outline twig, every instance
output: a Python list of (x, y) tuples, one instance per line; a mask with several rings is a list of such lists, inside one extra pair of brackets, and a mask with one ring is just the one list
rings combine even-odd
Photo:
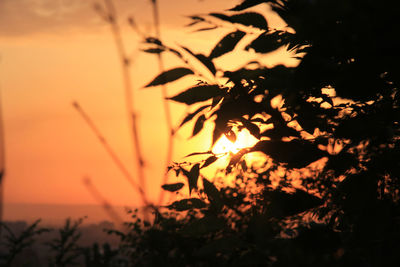
[(149, 205), (149, 203), (143, 190), (140, 185), (136, 183), (127, 169), (114, 151), (103, 136), (99, 130), (90, 118), (85, 112), (82, 108), (77, 102), (73, 102), (73, 107), (75, 108), (85, 121), (92, 130), (111, 158), (123, 175), (131, 185), (134, 189), (138, 191), (141, 197), (143, 202), (145, 205)]
[(84, 177), (83, 180), (82, 180), (87, 189), (95, 199), (98, 203), (100, 203), (102, 207), (111, 219), (119, 225), (123, 225), (123, 220), (118, 214), (109, 202), (110, 201), (107, 201), (105, 197), (101, 195), (101, 194), (93, 184), (90, 178), (88, 177)]
[[(131, 126), (131, 131), (133, 143), (133, 152), (136, 157), (136, 163), (137, 175), (142, 193), (144, 197), (146, 193), (146, 185), (144, 169), (144, 160), (142, 154), (140, 141), (137, 124), (137, 119), (133, 103), (133, 94), (131, 78), (130, 79), (129, 70), (130, 60), (127, 56), (126, 50), (123, 43), (120, 28), (117, 22), (117, 16), (115, 8), (111, 0), (104, 0), (107, 11), (108, 16), (107, 17), (111, 27), (121, 64), (125, 93), (126, 106), (128, 115), (128, 119)], [(146, 203), (143, 204), (147, 205)]]
[[(3, 216), (3, 195), (4, 185), (3, 181), (5, 172), (5, 150), (4, 133), (4, 129), (2, 111), (2, 106), (1, 102), (2, 98), (0, 93), (0, 222), (2, 222)], [(2, 229), (2, 225), (0, 223), (0, 237), (1, 235)]]
[[(174, 145), (174, 132), (171, 113), (170, 107), (167, 98), (167, 86), (163, 83), (161, 89), (163, 101), (163, 105), (166, 119), (166, 123), (168, 130), (168, 140), (165, 167), (164, 169), (166, 170), (172, 160), (173, 151)], [(156, 0), (151, 0), (152, 5), (153, 9), (153, 14), (155, 31), (156, 39), (161, 40), (160, 24), (159, 13), (158, 5)], [(157, 55), (159, 70), (160, 73), (163, 73), (165, 71), (163, 59), (161, 53), (158, 53)], [(164, 196), (164, 190), (161, 190), (159, 195), (158, 206), (162, 204)], [(168, 179), (168, 172), (165, 170), (162, 184), (167, 183)]]

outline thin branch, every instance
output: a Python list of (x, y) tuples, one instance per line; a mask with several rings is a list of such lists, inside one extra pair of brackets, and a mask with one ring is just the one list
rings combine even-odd
[[(164, 82), (161, 88), (163, 103), (164, 110), (168, 132), (167, 155), (166, 153), (165, 169), (166, 170), (172, 160), (173, 151), (174, 145), (174, 132), (171, 113), (170, 107), (167, 98), (167, 87)], [(153, 9), (153, 13), (155, 32), (156, 38), (161, 41), (160, 22), (160, 18), (159, 13), (158, 4), (156, 0), (151, 0), (152, 5)], [(165, 72), (164, 62), (162, 57), (162, 53), (158, 53), (157, 55), (159, 71), (161, 73)], [(159, 195), (158, 206), (162, 204), (164, 196), (164, 190), (161, 190)], [(163, 184), (167, 183), (168, 179), (168, 172), (165, 170), (162, 185)]]
[[(2, 98), (0, 93), (0, 222), (2, 222), (3, 216), (3, 199), (4, 183), (3, 183), (5, 171), (5, 151), (4, 132), (4, 126), (3, 122), (2, 103), (1, 104)], [(0, 237), (1, 235), (2, 226), (0, 223)]]
[(135, 190), (137, 190), (141, 197), (143, 202), (146, 206), (150, 204), (149, 203), (143, 190), (140, 185), (135, 182), (132, 176), (107, 141), (96, 126), (91, 119), (77, 102), (73, 102), (73, 106), (78, 112), (82, 117), (94, 133), (104, 148), (123, 175)]
[(125, 91), (125, 98), (127, 111), (128, 115), (128, 119), (131, 126), (131, 132), (133, 143), (133, 152), (136, 158), (136, 163), (137, 175), (142, 193), (144, 197), (146, 193), (146, 182), (144, 168), (144, 162), (138, 130), (137, 121), (137, 117), (134, 109), (133, 100), (133, 95), (132, 84), (129, 72), (130, 59), (127, 56), (126, 50), (122, 38), (120, 28), (117, 22), (117, 15), (116, 10), (111, 0), (104, 0), (108, 15), (108, 21), (111, 27), (112, 32), (118, 53), (120, 59), (124, 85)]
[(83, 182), (87, 189), (95, 199), (98, 203), (100, 203), (105, 212), (106, 212), (111, 219), (119, 225), (123, 225), (123, 220), (116, 211), (107, 199), (103, 196), (101, 194), (94, 185), (89, 177), (83, 177)]

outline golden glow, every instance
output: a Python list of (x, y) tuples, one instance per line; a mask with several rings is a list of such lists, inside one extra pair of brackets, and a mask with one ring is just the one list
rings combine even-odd
[(212, 150), (213, 153), (217, 154), (226, 153), (230, 152), (234, 154), (240, 151), (241, 149), (253, 146), (258, 140), (253, 136), (247, 130), (243, 130), (239, 132), (238, 132), (236, 136), (237, 137), (235, 142), (232, 142), (224, 135), (216, 142)]

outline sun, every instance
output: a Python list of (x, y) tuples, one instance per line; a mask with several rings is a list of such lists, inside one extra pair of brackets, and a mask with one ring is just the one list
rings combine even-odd
[(248, 130), (244, 129), (242, 130), (236, 134), (236, 141), (232, 142), (224, 135), (219, 139), (218, 140), (213, 147), (212, 152), (216, 154), (228, 153), (229, 152), (235, 154), (244, 148), (251, 147), (257, 143), (259, 141), (254, 136), (250, 134)]

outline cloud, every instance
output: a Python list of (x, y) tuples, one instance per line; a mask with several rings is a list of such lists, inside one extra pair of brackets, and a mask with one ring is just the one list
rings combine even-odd
[[(68, 31), (76, 31), (87, 32), (94, 31), (105, 24), (100, 17), (94, 10), (94, 3), (104, 4), (104, 0), (0, 0), (0, 37), (11, 36), (22, 36), (40, 33), (62, 34)], [(164, 0), (159, 1), (162, 23), (169, 26), (176, 27), (181, 27), (186, 23), (182, 22), (183, 15), (190, 15), (194, 13), (204, 13), (214, 9), (223, 10), (233, 6), (233, 0)], [(120, 18), (126, 19), (129, 15), (133, 15), (137, 23), (144, 25), (152, 25), (153, 21), (150, 0), (112, 0), (115, 4)]]
[(100, 20), (93, 10), (92, 5), (92, 1), (78, 0), (0, 0), (0, 36), (18, 36), (39, 33), (45, 33), (50, 32), (55, 33), (61, 31), (78, 28), (84, 29), (85, 27), (92, 28), (100, 24)]

